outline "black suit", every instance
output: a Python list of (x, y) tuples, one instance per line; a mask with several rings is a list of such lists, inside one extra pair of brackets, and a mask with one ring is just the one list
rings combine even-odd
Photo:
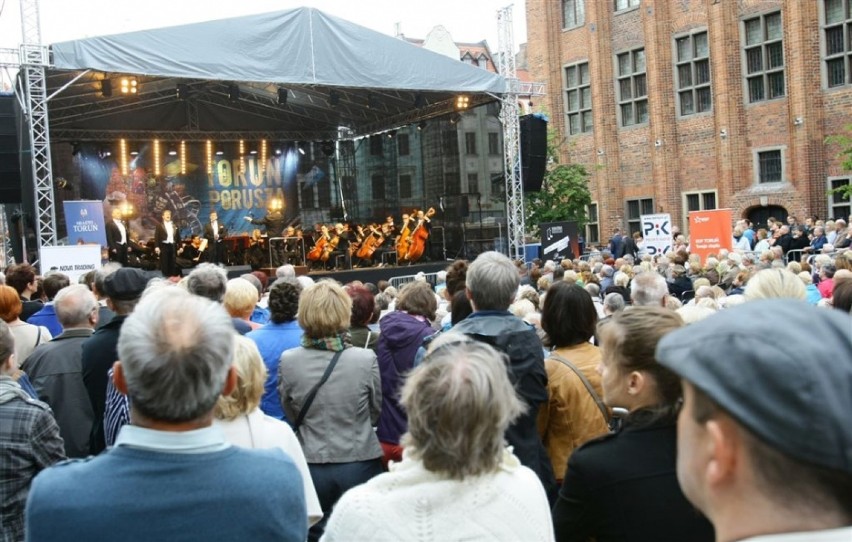
[(590, 441), (574, 451), (569, 460), (564, 481), (552, 513), (557, 541), (586, 541), (593, 537), (598, 542), (624, 541), (683, 542), (712, 542), (714, 538), (713, 527), (686, 499), (679, 486), (676, 475), (676, 424), (674, 419), (652, 422), (648, 412), (639, 412), (626, 420), (623, 430)]
[(118, 262), (125, 266), (127, 265), (128, 256), (127, 235), (127, 228), (125, 225), (125, 242), (122, 244), (122, 237), (120, 228), (115, 223), (113, 219), (105, 224), (107, 245), (109, 253), (109, 260)]
[(216, 236), (214, 233), (212, 223), (205, 224), (203, 237), (208, 241), (208, 253), (212, 263), (218, 264), (221, 263), (226, 263), (226, 247), (223, 239), (227, 236), (227, 228), (218, 220)]
[(638, 247), (635, 241), (632, 236), (624, 235), (624, 250), (623, 255), (631, 255), (635, 260), (638, 255)]
[(127, 316), (123, 315), (116, 315), (109, 322), (98, 328), (82, 346), (82, 378), (94, 411), (95, 420), (90, 439), (91, 453), (97, 454), (105, 449), (105, 439), (103, 421), (105, 410), (108, 375), (109, 370), (118, 358), (117, 345), (122, 325)]
[(179, 230), (176, 224), (172, 221), (173, 231), (173, 243), (166, 243), (168, 235), (164, 224), (158, 223), (155, 229), (155, 239), (156, 245), (160, 250), (160, 268), (165, 277), (177, 275), (176, 259), (177, 247), (181, 243)]

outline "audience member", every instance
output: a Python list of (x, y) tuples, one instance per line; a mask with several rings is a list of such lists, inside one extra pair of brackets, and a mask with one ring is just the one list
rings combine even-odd
[(13, 287), (0, 285), (0, 317), (9, 327), (15, 339), (15, 355), (21, 364), (36, 347), (51, 340), (52, 336), (47, 328), (26, 323), (20, 319), (23, 303)]
[(27, 319), (27, 323), (34, 325), (46, 327), (54, 338), (62, 333), (62, 327), (57, 317), (54, 307), (54, 300), (59, 291), (70, 285), (70, 281), (69, 277), (63, 274), (54, 272), (46, 276), (43, 281), (44, 289), (47, 301), (42, 308)]
[[(20, 320), (26, 322), (31, 315), (37, 312), (43, 307), (43, 303), (39, 298), (37, 294), (38, 290), (38, 282), (36, 276), (35, 269), (30, 265), (25, 263), (9, 266), (6, 270), (6, 284), (15, 289), (22, 303), (22, 308), (20, 312)], [(16, 341), (20, 340), (16, 336)]]

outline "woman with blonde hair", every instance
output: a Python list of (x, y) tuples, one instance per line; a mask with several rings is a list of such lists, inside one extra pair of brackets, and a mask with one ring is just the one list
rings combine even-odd
[(537, 475), (523, 464), (506, 446), (504, 436), (506, 430), (525, 408), (511, 384), (502, 355), (488, 345), (451, 331), (435, 339), (422, 363), (411, 372), (402, 388), (401, 401), (408, 414), (408, 431), (403, 440), (405, 451), (401, 462), (392, 464), (389, 471), (346, 493), (332, 514), (324, 540), (330, 542), (341, 540), (402, 541), (416, 540), (553, 541), (547, 497)]
[(608, 406), (629, 411), (619, 430), (581, 446), (571, 456), (558, 500), (552, 511), (557, 541), (584, 541), (592, 539), (602, 542), (628, 541), (679, 542), (709, 542), (713, 540), (713, 527), (688, 502), (678, 485), (676, 470), (677, 415), (681, 397), (680, 377), (658, 363), (654, 352), (660, 339), (668, 333), (683, 326), (683, 321), (674, 311), (660, 307), (635, 307), (617, 314), (599, 328), (602, 356), (598, 369), (603, 389), (604, 401)]
[(236, 446), (257, 449), (278, 448), (287, 454), (293, 461), (301, 473), (304, 487), (309, 524), (314, 524), (320, 520), (323, 514), (302, 449), (291, 427), (285, 422), (264, 414), (259, 408), (267, 376), (267, 371), (257, 346), (251, 339), (236, 335), (234, 339), (233, 365), (237, 374), (237, 385), (230, 395), (219, 397), (214, 412), (216, 424), (223, 432), (227, 441)]
[[(294, 421), (294, 429), (302, 446), (323, 511), (326, 518), (341, 495), (350, 488), (363, 483), (381, 472), (382, 450), (373, 427), (380, 415), (382, 403), (382, 384), (376, 354), (371, 350), (352, 346), (349, 334), (352, 300), (339, 283), (329, 280), (323, 280), (305, 289), (300, 298), (298, 308), (298, 321), (304, 332), (300, 346), (286, 351), (280, 357), (278, 387), (283, 409), (288, 419)], [(316, 540), (322, 533), (325, 519), (310, 529), (309, 539)]]
[(230, 317), (244, 321), (252, 330), (259, 329), (263, 325), (250, 320), (252, 314), (258, 301), (258, 290), (252, 283), (243, 278), (236, 278), (228, 280), (223, 300), (223, 304)]

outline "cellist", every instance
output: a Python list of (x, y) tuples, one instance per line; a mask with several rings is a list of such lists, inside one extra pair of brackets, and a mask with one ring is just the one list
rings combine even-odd
[(400, 232), (395, 244), (397, 255), (397, 263), (400, 264), (406, 260), (407, 255), (410, 242), (410, 236), (413, 229), (412, 220), (412, 216), (407, 213), (403, 213), (399, 231)]

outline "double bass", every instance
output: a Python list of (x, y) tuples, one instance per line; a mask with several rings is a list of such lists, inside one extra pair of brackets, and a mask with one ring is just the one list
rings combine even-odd
[(409, 247), (405, 259), (411, 263), (418, 261), (424, 254), (426, 242), (429, 236), (429, 231), (424, 223), (436, 213), (435, 208), (430, 208), (423, 217), (419, 218), (417, 225), (411, 234)]
[(400, 233), (396, 243), (397, 261), (399, 263), (405, 261), (410, 245), (411, 230), (410, 225), (411, 217), (407, 215), (403, 215), (403, 224), (402, 222)]

